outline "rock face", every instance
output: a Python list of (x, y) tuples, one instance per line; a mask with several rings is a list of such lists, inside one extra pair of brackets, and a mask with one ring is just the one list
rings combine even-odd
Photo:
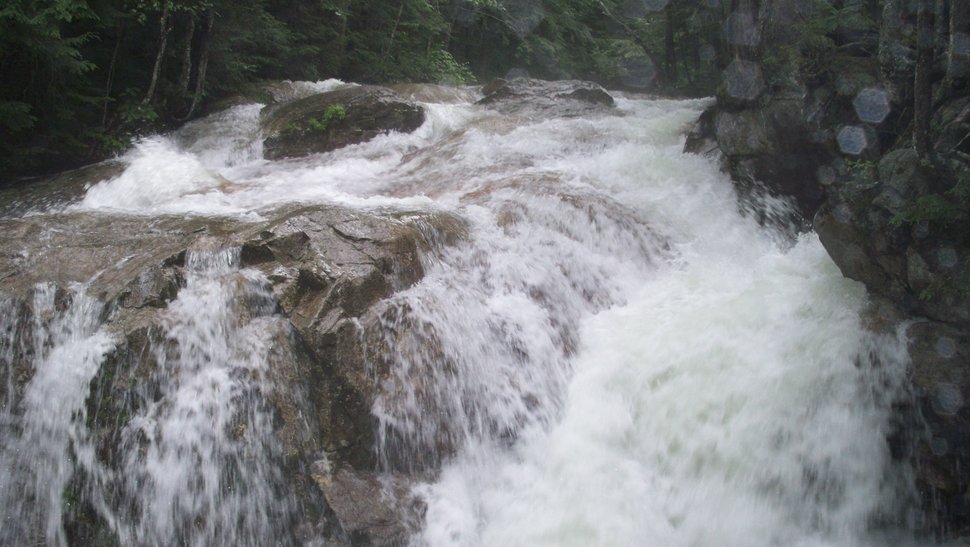
[(423, 109), (386, 88), (370, 86), (350, 86), (329, 92), (266, 107), (261, 115), (263, 133), (266, 137), (263, 146), (264, 156), (268, 159), (292, 158), (330, 151), (342, 147), (367, 141), (380, 134), (392, 131), (412, 132), (424, 123), (425, 117)]
[(964, 463), (970, 460), (970, 377), (970, 293), (966, 280), (970, 279), (970, 243), (958, 235), (966, 230), (947, 223), (905, 220), (920, 196), (946, 191), (941, 182), (908, 146), (887, 152), (878, 162), (861, 163), (837, 188), (815, 218), (815, 228), (823, 244), (844, 275), (865, 283), (871, 294), (891, 300), (913, 324), (908, 329), (915, 410), (925, 423), (926, 431), (908, 432), (916, 448), (917, 478), (936, 523), (945, 523), (956, 533), (970, 524), (966, 508), (970, 502), (970, 471)]
[(6, 188), (0, 188), (0, 218), (11, 216), (22, 216), (29, 211), (25, 207), (47, 210), (73, 202), (80, 198), (86, 190), (87, 185), (118, 176), (124, 171), (125, 164), (117, 160), (107, 160), (101, 162), (58, 174), (46, 179), (25, 184), (12, 185)]
[(412, 534), (419, 530), (425, 511), (424, 504), (410, 493), (410, 480), (401, 476), (379, 477), (376, 473), (357, 470), (345, 467), (334, 468), (327, 459), (314, 462), (312, 469), (313, 479), (321, 490), (328, 505), (340, 523), (347, 540), (351, 545), (372, 545), (381, 547), (406, 545)]
[(770, 0), (752, 8), (740, 3), (734, 15), (748, 17), (759, 31), (743, 33), (744, 40), (735, 40), (726, 26), (725, 48), (733, 54), (724, 69), (717, 105), (703, 115), (687, 140), (686, 151), (709, 154), (719, 151), (743, 199), (759, 187), (793, 200), (801, 230), (813, 229), (845, 276), (863, 282), (874, 300), (871, 322), (886, 328), (904, 321), (908, 326), (913, 401), (898, 405), (897, 423), (904, 429), (893, 434), (907, 439), (903, 457), (913, 457), (927, 518), (926, 531), (959, 537), (970, 530), (970, 420), (970, 280), (970, 246), (965, 193), (970, 158), (970, 93), (940, 84), (932, 127), (936, 159), (920, 159), (912, 147), (912, 117), (914, 53), (901, 21), (915, 21), (915, 12), (896, 2), (886, 2), (876, 30), (847, 21), (825, 35), (802, 24), (814, 16), (808, 4), (786, 0)]
[[(117, 469), (126, 455), (121, 431), (126, 422), (160, 395), (159, 357), (174, 350), (165, 334), (171, 304), (185, 289), (194, 249), (237, 249), (240, 272), (257, 270), (262, 275), (231, 274), (227, 282), (240, 285), (231, 311), (241, 323), (258, 322), (269, 343), (266, 398), (273, 415), (273, 431), (284, 468), (286, 487), (307, 522), (323, 522), (327, 536), (378, 545), (399, 544), (420, 515), (412, 505), (390, 500), (377, 485), (371, 405), (378, 393), (381, 372), (367, 362), (359, 330), (380, 300), (419, 281), (423, 275), (421, 255), (428, 251), (429, 238), (447, 242), (462, 237), (463, 222), (441, 214), (419, 213), (378, 216), (331, 206), (284, 208), (267, 221), (252, 223), (216, 219), (115, 217), (87, 215), (52, 215), (0, 221), (0, 275), (4, 280), (3, 304), (10, 320), (13, 382), (0, 384), (0, 401), (14, 409), (32, 375), (30, 339), (39, 322), (32, 298), (37, 282), (56, 286), (55, 310), (64, 308), (83, 282), (86, 294), (106, 303), (101, 317), (115, 342), (91, 383), (86, 405), (87, 422), (99, 461), (109, 469)], [(106, 524), (90, 509), (72, 512), (66, 524), (70, 535), (83, 543), (105, 536)], [(320, 532), (293, 524), (293, 542), (306, 542)], [(323, 455), (339, 470), (331, 477), (312, 465)], [(83, 473), (76, 488), (84, 492)]]

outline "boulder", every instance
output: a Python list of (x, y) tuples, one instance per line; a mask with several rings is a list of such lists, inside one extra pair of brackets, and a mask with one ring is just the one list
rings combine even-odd
[[(0, 221), (0, 270), (5, 280), (3, 298), (13, 365), (12, 385), (0, 385), (2, 401), (14, 408), (31, 376), (32, 328), (41, 318), (30, 308), (36, 282), (56, 285), (55, 308), (66, 309), (78, 283), (87, 283), (87, 293), (106, 303), (102, 320), (116, 342), (89, 386), (85, 414), (98, 460), (109, 469), (118, 469), (125, 451), (122, 430), (130, 419), (162, 396), (165, 373), (159, 369), (159, 356), (179, 351), (166, 336), (168, 306), (181, 293), (190, 274), (189, 251), (199, 247), (238, 247), (239, 268), (262, 271), (262, 276), (232, 272), (225, 281), (239, 287), (232, 309), (241, 324), (258, 323), (268, 342), (267, 391), (262, 394), (273, 416), (273, 427), (287, 489), (305, 520), (294, 535), (312, 540), (315, 524), (329, 511), (341, 515), (347, 506), (334, 493), (348, 491), (353, 503), (375, 508), (384, 503), (382, 490), (370, 488), (377, 479), (374, 451), (376, 428), (370, 410), (382, 384), (381, 371), (373, 368), (365, 354), (361, 325), (377, 320), (376, 303), (424, 277), (421, 255), (434, 246), (463, 238), (464, 222), (446, 214), (418, 212), (379, 215), (327, 206), (285, 208), (269, 214), (270, 220), (248, 223), (235, 220), (167, 217), (150, 219), (123, 216), (49, 215)], [(65, 523), (71, 533), (90, 540), (106, 530), (107, 524), (93, 510)], [(328, 489), (310, 471), (322, 453), (343, 470)], [(372, 543), (384, 545), (400, 532), (365, 532), (345, 518), (341, 521), (351, 538), (363, 534)], [(355, 482), (345, 478), (361, 475), (367, 488), (350, 488)], [(75, 491), (84, 493), (86, 479), (79, 470)]]
[(414, 532), (419, 531), (425, 510), (425, 505), (411, 493), (412, 479), (398, 475), (379, 475), (373, 472), (362, 471), (340, 466), (335, 467), (327, 460), (319, 460), (312, 466), (312, 475), (347, 540), (353, 545), (370, 545), (378, 547), (405, 546)]
[(33, 210), (47, 210), (78, 201), (84, 194), (88, 187), (101, 181), (113, 178), (121, 174), (126, 169), (126, 164), (119, 160), (107, 160), (102, 162), (89, 165), (38, 180), (22, 181), (5, 185), (0, 188), (0, 218), (21, 216)]
[(830, 146), (819, 140), (817, 128), (807, 121), (805, 98), (794, 94), (779, 94), (742, 109), (716, 107), (703, 114), (689, 135), (685, 148), (687, 152), (713, 154), (717, 149), (723, 154), (726, 168), (739, 188), (742, 200), (751, 201), (753, 194), (766, 190), (773, 195), (791, 198), (795, 207), (793, 217), (785, 222), (806, 228), (825, 198), (824, 186), (817, 173), (817, 165), (831, 162), (835, 155)]
[(544, 112), (555, 112), (557, 116), (581, 116), (593, 114), (615, 106), (613, 97), (600, 86), (592, 82), (572, 80), (549, 81), (523, 78), (516, 78), (511, 80), (497, 79), (483, 87), (482, 92), (484, 96), (478, 103), (505, 113), (533, 115)]
[(332, 91), (266, 107), (261, 114), (261, 124), (264, 137), (263, 148), (264, 156), (268, 159), (290, 158), (331, 151), (348, 145), (362, 143), (382, 134), (393, 131), (412, 132), (425, 122), (424, 109), (388, 89), (374, 86), (346, 86)]
[(968, 247), (947, 224), (922, 221), (913, 223), (906, 220), (918, 197), (944, 191), (941, 182), (910, 148), (901, 148), (884, 155), (877, 165), (859, 164), (843, 175), (844, 180), (815, 218), (815, 228), (833, 260), (847, 277), (863, 282), (871, 292), (891, 298), (913, 315), (956, 324), (970, 324), (970, 296), (955, 283), (968, 277)]
[(856, 164), (841, 175), (841, 184), (833, 187), (828, 201), (815, 217), (815, 228), (830, 256), (845, 276), (863, 282), (874, 299), (883, 299), (899, 309), (896, 316), (911, 323), (908, 333), (913, 403), (915, 418), (904, 418), (903, 437), (908, 435), (917, 469), (916, 477), (932, 527), (948, 526), (953, 532), (970, 529), (970, 475), (965, 464), (970, 454), (970, 408), (965, 403), (970, 395), (970, 334), (970, 293), (964, 280), (970, 279), (969, 245), (950, 224), (930, 221), (911, 222), (908, 215), (920, 196), (946, 190), (940, 177), (907, 146), (885, 154), (877, 164)]
[(931, 508), (931, 520), (937, 523), (947, 523), (956, 534), (964, 534), (970, 531), (970, 471), (965, 463), (970, 460), (970, 377), (966, 366), (970, 359), (970, 336), (967, 329), (936, 321), (922, 320), (911, 325), (908, 330), (909, 350), (912, 361), (912, 380), (924, 433), (919, 440), (915, 457), (918, 466), (917, 485), (926, 497), (936, 502)]

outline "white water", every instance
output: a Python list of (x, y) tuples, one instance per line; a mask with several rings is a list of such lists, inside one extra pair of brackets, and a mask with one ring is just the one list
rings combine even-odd
[[(122, 214), (184, 213), (258, 218), (283, 202), (336, 203), (369, 210), (446, 210), (469, 222), (468, 240), (427, 254), (425, 280), (380, 304), (378, 324), (362, 334), (369, 347), (389, 349), (368, 357), (391, 371), (372, 410), (380, 422), (378, 456), (385, 471), (443, 466), (436, 481), (417, 487), (429, 506), (425, 527), (412, 541), (417, 545), (880, 545), (887, 541), (879, 525), (903, 512), (911, 487), (906, 469), (890, 460), (886, 441), (890, 404), (898, 394), (906, 359), (901, 342), (867, 333), (859, 320), (866, 298), (861, 286), (842, 278), (813, 234), (792, 242), (740, 215), (733, 189), (714, 161), (681, 153), (683, 134), (707, 102), (620, 99), (617, 115), (564, 119), (546, 116), (512, 118), (461, 101), (427, 104), (430, 120), (412, 135), (389, 134), (363, 144), (305, 159), (276, 162), (261, 160), (256, 106), (241, 106), (168, 137), (149, 138), (127, 156), (127, 172), (93, 187), (73, 210)], [(174, 305), (170, 338), (185, 348), (215, 348), (217, 355), (172, 362), (171, 398), (136, 417), (128, 427), (149, 438), (147, 456), (129, 464), (133, 488), (135, 522), (121, 537), (152, 544), (172, 538), (199, 545), (224, 540), (231, 515), (246, 515), (251, 539), (273, 536), (273, 509), (285, 514), (286, 501), (254, 488), (277, 480), (268, 466), (243, 479), (254, 499), (270, 501), (265, 513), (244, 497), (213, 497), (220, 470), (201, 468), (186, 453), (232, 459), (241, 446), (209, 439), (203, 414), (224, 434), (235, 407), (230, 369), (260, 370), (259, 334), (239, 325), (207, 332), (190, 317), (193, 309), (225, 310), (232, 295), (210, 289), (226, 272), (193, 277)], [(258, 462), (275, 457), (257, 434)], [(203, 529), (190, 527), (193, 514), (209, 517)], [(221, 315), (205, 325), (227, 325)], [(205, 409), (182, 413), (181, 404)]]
[[(18, 350), (32, 357), (32, 377), (19, 402), (9, 383), (4, 402), (3, 444), (0, 451), (0, 543), (14, 545), (37, 533), (51, 545), (64, 545), (67, 540), (61, 522), (61, 515), (70, 508), (65, 506), (64, 492), (72, 478), (75, 462), (84, 469), (91, 451), (91, 443), (85, 428), (87, 387), (97, 372), (100, 362), (112, 346), (109, 336), (98, 328), (102, 305), (85, 294), (83, 287), (76, 287), (65, 309), (59, 309), (55, 286), (42, 284), (35, 287), (31, 310), (30, 341), (15, 339), (27, 331), (9, 323), (20, 314), (6, 302), (3, 310), (4, 320), (8, 325), (3, 363), (10, 374)], [(18, 419), (13, 421), (16, 406)]]
[(174, 542), (185, 545), (267, 545), (284, 538), (291, 502), (282, 492), (281, 450), (274, 442), (271, 412), (265, 399), (271, 386), (266, 382), (268, 325), (265, 321), (275, 307), (259, 274), (238, 270), (239, 249), (221, 249), (216, 242), (204, 242), (203, 248), (191, 249), (186, 257), (188, 280), (171, 306), (165, 335), (170, 345), (155, 349), (158, 369), (148, 383), (158, 382), (156, 395), (148, 394), (122, 433), (125, 456), (122, 469), (126, 498), (130, 500), (130, 527), (119, 530), (122, 544), (159, 545)]

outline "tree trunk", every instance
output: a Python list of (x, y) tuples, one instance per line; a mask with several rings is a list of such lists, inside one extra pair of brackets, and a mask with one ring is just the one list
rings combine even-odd
[(101, 124), (102, 128), (106, 127), (108, 115), (109, 104), (119, 52), (121, 47), (124, 35), (124, 28), (119, 24), (117, 31), (118, 32), (114, 49), (107, 73), (107, 78), (105, 88), (103, 111)]
[(191, 117), (199, 105), (204, 94), (207, 68), (209, 55), (209, 46), (212, 30), (214, 23), (214, 13), (210, 10), (205, 13), (205, 18), (200, 46), (200, 54), (199, 63), (197, 69), (195, 90), (190, 107), (185, 117), (187, 119)]
[(934, 58), (938, 63), (946, 57), (947, 45), (949, 41), (949, 0), (935, 0), (934, 12), (935, 38), (935, 45)]
[(163, 0), (161, 13), (159, 22), (160, 34), (159, 45), (156, 57), (148, 90), (143, 103), (148, 104), (152, 101), (154, 97), (161, 68), (166, 50), (168, 34), (170, 30), (169, 21), (169, 0)]
[(930, 135), (930, 120), (932, 113), (932, 79), (934, 44), (933, 23), (933, 9), (932, 0), (919, 0), (917, 15), (917, 55), (914, 82), (914, 144), (916, 151), (920, 158), (930, 158), (932, 153)]
[(179, 90), (183, 96), (188, 96), (192, 67), (192, 42), (194, 37), (196, 22), (196, 18), (195, 14), (190, 14), (188, 20), (185, 31), (181, 71), (179, 79)]
[(965, 0), (954, 0), (950, 5), (949, 28), (949, 35), (946, 64), (945, 87), (950, 90), (958, 89), (967, 85), (970, 74), (970, 37), (970, 3)]
[(884, 78), (895, 83), (899, 80), (903, 69), (898, 51), (902, 46), (902, 9), (898, 0), (886, 0), (883, 6), (881, 21), (879, 28), (879, 50), (878, 57), (882, 74)]
[(405, 0), (401, 0), (398, 12), (389, 36), (387, 47), (382, 56), (382, 61), (385, 61), (390, 54), (402, 16), (404, 8)]
[(672, 7), (673, 2), (669, 2), (664, 9), (665, 13), (665, 66), (664, 73), (673, 81), (667, 82), (676, 86), (676, 77), (674, 71), (675, 60), (674, 41), (674, 27)]

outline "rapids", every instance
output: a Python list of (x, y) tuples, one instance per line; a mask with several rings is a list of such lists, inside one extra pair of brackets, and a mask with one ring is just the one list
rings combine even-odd
[[(785, 207), (777, 201), (743, 205), (715, 159), (681, 153), (685, 133), (710, 101), (618, 97), (614, 112), (564, 117), (522, 109), (510, 116), (476, 104), (477, 90), (414, 86), (410, 90), (427, 110), (428, 121), (412, 135), (388, 134), (362, 144), (307, 158), (273, 162), (262, 159), (257, 105), (239, 105), (168, 134), (146, 138), (124, 157), (125, 172), (87, 188), (82, 198), (30, 214), (227, 216), (255, 222), (286, 203), (334, 203), (370, 212), (445, 211), (466, 220), (469, 235), (461, 244), (434, 246), (423, 255), (424, 279), (378, 304), (379, 322), (361, 329), (371, 360), (390, 368), (374, 407), (378, 470), (428, 477), (413, 488), (427, 506), (424, 524), (410, 540), (416, 546), (602, 545), (611, 546), (883, 545), (907, 543), (914, 521), (912, 472), (889, 454), (890, 406), (905, 397), (906, 352), (903, 337), (869, 332), (862, 321), (866, 290), (841, 276), (813, 233), (795, 237), (780, 228), (760, 226), (746, 208)], [(157, 355), (156, 389), (126, 422), (120, 440), (131, 447), (117, 477), (97, 461), (83, 404), (93, 375), (113, 341), (98, 323), (100, 308), (79, 286), (70, 304), (57, 307), (50, 287), (37, 286), (30, 381), (21, 400), (12, 399), (13, 352), (14, 310), (3, 308), (5, 339), (0, 347), (8, 387), (0, 414), (0, 541), (19, 544), (38, 526), (51, 546), (70, 543), (60, 523), (73, 462), (120, 501), (93, 490), (85, 495), (123, 544), (259, 545), (275, 542), (300, 515), (281, 487), (281, 455), (272, 442), (261, 384), (269, 341), (260, 330), (274, 311), (260, 274), (238, 268), (238, 250), (213, 247), (190, 252), (188, 280), (168, 312), (169, 349)], [(346, 84), (331, 81), (277, 89), (282, 100)], [(247, 413), (247, 430), (234, 430), (233, 414)], [(20, 498), (33, 499), (34, 514), (22, 514)], [(242, 323), (228, 309), (245, 306)]]

